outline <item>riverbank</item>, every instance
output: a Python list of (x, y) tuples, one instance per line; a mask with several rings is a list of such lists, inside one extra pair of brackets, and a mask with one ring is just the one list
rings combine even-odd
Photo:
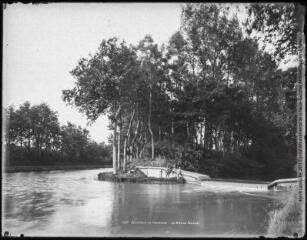
[(95, 165), (43, 165), (37, 166), (39, 165), (31, 166), (10, 166), (4, 167), (4, 172), (8, 173), (21, 172), (41, 171), (63, 170), (83, 170), (87, 169), (106, 168), (110, 168), (113, 166), (110, 164), (99, 164)]
[(271, 237), (277, 237), (284, 236), (293, 237), (291, 236), (303, 237), (305, 233), (304, 228), (304, 223), (303, 210), (304, 212), (303, 206), (304, 202), (299, 200), (299, 191), (298, 186), (292, 189), (291, 194), (280, 209), (275, 210), (271, 213), (269, 225), (268, 230), (268, 235)]

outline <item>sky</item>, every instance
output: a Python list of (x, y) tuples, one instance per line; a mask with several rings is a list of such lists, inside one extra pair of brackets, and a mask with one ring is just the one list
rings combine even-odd
[(136, 44), (149, 33), (157, 44), (166, 43), (173, 33), (179, 29), (181, 8), (179, 3), (103, 3), (97, 4), (73, 3), (58, 3), (34, 5), (17, 3), (7, 6), (3, 13), (3, 106), (13, 105), (17, 108), (26, 101), (30, 101), (31, 105), (39, 104), (45, 102), (54, 110), (58, 112), (59, 122), (64, 125), (69, 121), (88, 129), (92, 139), (98, 142), (106, 141), (111, 132), (108, 128), (108, 116), (101, 116), (93, 125), (87, 125), (87, 118), (73, 107), (66, 104), (62, 99), (62, 90), (72, 88), (75, 80), (69, 72), (76, 66), (79, 59), (95, 53), (101, 41), (115, 36), (125, 40), (129, 44)]

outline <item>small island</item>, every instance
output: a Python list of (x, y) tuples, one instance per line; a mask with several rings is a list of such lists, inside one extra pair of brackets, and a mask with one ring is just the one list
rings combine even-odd
[(167, 184), (182, 184), (186, 182), (181, 173), (181, 169), (175, 169), (170, 167), (166, 168), (163, 168), (164, 172), (162, 172), (162, 167), (158, 174), (153, 176), (149, 176), (149, 175), (144, 173), (141, 169), (132, 163), (128, 162), (130, 163), (128, 164), (125, 172), (121, 170), (116, 173), (110, 172), (102, 172), (98, 174), (98, 180), (103, 181), (119, 182), (138, 183)]

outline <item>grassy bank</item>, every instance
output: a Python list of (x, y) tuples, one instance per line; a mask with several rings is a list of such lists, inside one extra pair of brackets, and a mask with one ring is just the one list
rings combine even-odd
[(129, 164), (136, 166), (143, 166), (160, 167), (167, 167), (168, 165), (172, 165), (176, 164), (176, 161), (174, 160), (169, 160), (171, 159), (166, 160), (165, 158), (157, 157), (153, 160), (147, 159), (133, 159), (133, 161)]
[(132, 167), (126, 172), (120, 172), (116, 174), (114, 174), (111, 172), (103, 172), (98, 174), (98, 180), (103, 181), (119, 182), (140, 183), (151, 183), (162, 184), (166, 183), (175, 184), (181, 184), (186, 182), (183, 178), (178, 178), (174, 177), (166, 178), (148, 177), (148, 176), (138, 169), (134, 167)]
[(274, 237), (280, 237), (282, 236), (293, 237), (295, 233), (300, 237), (301, 237), (305, 234), (304, 230), (303, 213), (303, 204), (305, 203), (299, 201), (298, 190), (296, 186), (292, 191), (289, 197), (285, 202), (282, 208), (278, 209), (271, 213), (270, 221), (268, 231), (268, 235)]
[(4, 172), (8, 173), (17, 172), (23, 172), (38, 171), (42, 171), (61, 170), (80, 170), (87, 169), (104, 168), (108, 168), (113, 166), (110, 164), (101, 164), (93, 165), (95, 164), (91, 165), (45, 165), (37, 166), (39, 165), (31, 166), (10, 166), (4, 167)]

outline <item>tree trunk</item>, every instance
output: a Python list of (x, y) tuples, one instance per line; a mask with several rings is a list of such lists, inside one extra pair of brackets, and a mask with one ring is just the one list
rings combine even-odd
[(212, 126), (213, 125), (209, 124), (209, 132), (207, 133), (209, 133), (208, 137), (209, 143), (209, 150), (212, 150), (213, 146), (213, 136), (212, 132), (213, 134), (212, 130)]
[(130, 150), (131, 156), (135, 156), (135, 152), (133, 152), (134, 146), (139, 133), (140, 123), (139, 116), (137, 115), (138, 116), (137, 119), (136, 130), (135, 128), (134, 136), (130, 144)]
[(38, 150), (38, 157), (40, 161), (41, 157), (41, 153), (42, 151), (41, 150), (42, 146), (41, 148), (42, 144), (40, 141), (39, 144), (38, 147), (39, 145)]
[(116, 151), (116, 135), (117, 123), (115, 120), (114, 124), (113, 135), (112, 147), (113, 155), (113, 173), (115, 174), (117, 173), (116, 154), (117, 154)]
[(123, 169), (124, 173), (126, 171), (126, 167), (127, 155), (126, 153), (127, 143), (130, 137), (130, 133), (132, 124), (134, 117), (135, 113), (135, 109), (134, 109), (130, 120), (127, 133), (125, 137), (124, 144), (124, 156)]
[(172, 118), (171, 127), (172, 141), (173, 143), (174, 139), (174, 121)]
[(38, 134), (36, 146), (37, 146), (37, 159), (40, 160), (41, 154), (41, 149), (42, 143), (41, 142), (41, 138)]
[(142, 135), (143, 125), (141, 125), (139, 133), (138, 140), (137, 138), (135, 143), (136, 149), (136, 158), (139, 159), (139, 154), (140, 150), (139, 152), (140, 148), (140, 143), (142, 139)]
[(149, 103), (149, 110), (148, 123), (148, 127), (151, 137), (151, 148), (152, 152), (151, 153), (151, 159), (154, 159), (154, 139), (151, 123), (151, 119), (152, 103), (152, 90), (150, 87)]
[(135, 148), (134, 143), (132, 146), (132, 143), (129, 147), (130, 151), (130, 155), (131, 153), (130, 158), (130, 162), (134, 161), (133, 160), (134, 157), (135, 159)]
[(230, 152), (230, 142), (231, 138), (230, 136), (230, 132), (226, 130), (224, 136), (224, 151), (226, 152)]
[(209, 150), (209, 131), (210, 133), (209, 128), (209, 124), (207, 120), (205, 120), (205, 126), (204, 141), (204, 146), (206, 150)]
[(123, 172), (127, 171), (126, 170), (127, 155), (127, 150), (126, 152), (127, 144), (127, 140), (126, 137), (124, 141), (123, 152)]
[(200, 136), (200, 145), (203, 146), (204, 146), (203, 137), (204, 139), (204, 124), (202, 121), (201, 125)]
[(218, 136), (220, 135), (219, 130), (217, 127), (215, 131), (216, 131), (215, 141), (216, 143), (215, 142), (216, 146), (214, 147), (216, 147), (216, 151), (220, 151), (220, 147), (219, 140), (220, 137)]
[(31, 142), (30, 143), (31, 139), (30, 141), (30, 135), (28, 138), (28, 152), (30, 152), (30, 148)]
[(139, 145), (137, 143), (136, 148), (136, 159), (139, 159)]
[(123, 167), (123, 171), (126, 172), (126, 168), (127, 156), (127, 149), (126, 151), (127, 147), (127, 139), (125, 139), (124, 144), (124, 158)]
[(197, 123), (193, 122), (192, 126), (193, 138), (193, 142), (195, 146), (198, 144), (198, 134)]
[(121, 165), (121, 159), (120, 155), (121, 151), (121, 119), (118, 126), (119, 131), (118, 132), (118, 137), (117, 139), (118, 143), (117, 152), (118, 150), (118, 155), (117, 159), (118, 169), (121, 169), (122, 165), (121, 167), (122, 163)]
[(116, 135), (117, 125), (117, 121), (119, 114), (121, 110), (121, 106), (120, 104), (115, 114), (114, 126), (113, 133), (112, 152), (113, 150), (113, 173), (116, 174), (118, 169), (118, 167), (116, 163), (117, 162), (116, 155)]

